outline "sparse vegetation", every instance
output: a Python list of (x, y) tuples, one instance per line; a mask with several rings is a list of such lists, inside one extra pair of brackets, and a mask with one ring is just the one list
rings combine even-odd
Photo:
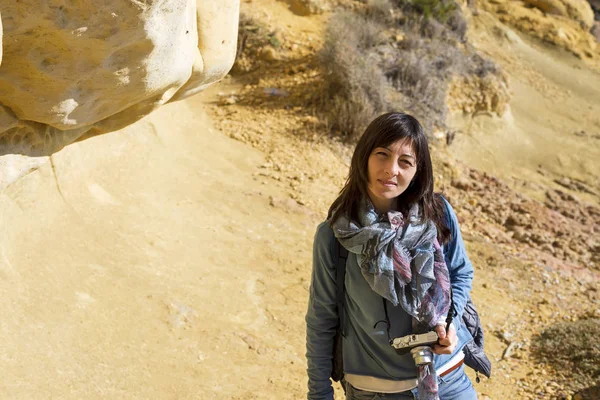
[(532, 352), (538, 362), (551, 365), (554, 369), (562, 371), (569, 371), (569, 375), (563, 384), (567, 385), (574, 391), (591, 392), (593, 388), (600, 385), (600, 344), (597, 339), (597, 334), (600, 330), (600, 319), (590, 318), (571, 322), (562, 322), (552, 326), (533, 338), (532, 347)]
[(460, 7), (452, 0), (408, 0), (404, 1), (397, 1), (407, 9), (422, 15), (426, 19), (432, 18), (443, 23), (447, 22), (453, 14)]
[(325, 43), (320, 58), (325, 70), (326, 79), (325, 102), (328, 112), (332, 117), (330, 121), (333, 129), (348, 137), (352, 138), (367, 125), (372, 118), (387, 109), (388, 105), (385, 98), (386, 84), (384, 76), (379, 64), (377, 55), (373, 51), (379, 42), (381, 35), (382, 27), (372, 20), (350, 12), (344, 12), (333, 16), (327, 28)]
[(368, 0), (367, 5), (366, 14), (370, 17), (386, 23), (393, 22), (394, 18), (394, 6), (390, 0)]
[(239, 74), (248, 72), (254, 70), (257, 66), (261, 58), (259, 52), (267, 46), (271, 46), (274, 50), (280, 47), (282, 41), (276, 30), (271, 29), (263, 24), (256, 21), (242, 12), (240, 15), (238, 39), (238, 48), (236, 56), (236, 60), (232, 69), (232, 74)]
[(453, 76), (472, 75), (481, 77), (498, 72), (498, 67), (491, 61), (485, 59), (463, 44), (466, 40), (467, 24), (457, 4), (448, 0), (413, 0), (409, 1), (371, 0), (363, 11), (344, 11), (332, 16), (326, 31), (324, 46), (320, 56), (325, 78), (324, 94), (317, 107), (325, 112), (332, 130), (350, 140), (357, 138), (372, 118), (381, 113), (393, 110), (402, 110), (412, 113), (421, 120), (430, 136), (434, 131), (446, 129), (445, 121), (447, 112), (446, 100), (449, 83)]

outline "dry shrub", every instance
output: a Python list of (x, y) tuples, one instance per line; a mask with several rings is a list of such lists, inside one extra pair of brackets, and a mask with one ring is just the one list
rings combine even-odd
[[(375, 116), (388, 111), (402, 111), (410, 113), (419, 119), (430, 137), (435, 130), (444, 130), (447, 111), (446, 99), (450, 82), (456, 76), (476, 75), (482, 77), (499, 72), (496, 65), (476, 54), (469, 45), (461, 45), (465, 40), (467, 26), (459, 8), (449, 6), (449, 1), (428, 0), (421, 2), (401, 2), (397, 0), (369, 0), (364, 15), (346, 11), (333, 16), (326, 30), (325, 41), (320, 60), (325, 70), (325, 92), (319, 106), (327, 115), (329, 124), (334, 131), (351, 140), (360, 136), (367, 125)], [(428, 10), (428, 16), (415, 13), (421, 6)]]
[(427, 60), (419, 56), (417, 52), (408, 50), (397, 55), (397, 57), (391, 61), (385, 69), (387, 77), (395, 89), (403, 93), (409, 100), (407, 106), (411, 111), (425, 126), (428, 133), (432, 130), (434, 125), (438, 125), (442, 124), (446, 114), (446, 107), (444, 102), (445, 96), (445, 82), (434, 75), (432, 69), (432, 64)]
[(385, 23), (393, 23), (393, 12), (394, 6), (390, 0), (368, 0), (367, 4), (366, 13), (368, 17), (381, 21)]
[(473, 54), (471, 57), (471, 62), (472, 68), (469, 72), (481, 78), (483, 78), (491, 74), (498, 74), (500, 71), (500, 69), (496, 63), (491, 60), (483, 58), (478, 54)]
[(387, 109), (385, 98), (385, 80), (382, 72), (377, 64), (377, 59), (372, 53), (372, 49), (378, 42), (382, 28), (375, 22), (353, 13), (343, 12), (332, 17), (326, 31), (325, 43), (320, 55), (320, 60), (326, 71), (326, 81), (325, 96), (323, 104), (327, 109), (330, 116), (329, 121), (332, 128), (348, 138), (352, 139), (357, 137), (371, 120), (377, 115)]
[(592, 318), (569, 322), (562, 322), (552, 326), (533, 338), (532, 345), (532, 353), (539, 362), (550, 365), (557, 370), (567, 373), (564, 382), (558, 382), (569, 387), (570, 390), (577, 391), (588, 388), (594, 388), (600, 384), (600, 343), (597, 337), (600, 330), (600, 319)]
[(462, 12), (458, 9), (452, 12), (447, 22), (447, 25), (452, 32), (458, 37), (461, 42), (466, 42), (466, 36), (468, 28), (467, 20), (465, 18)]
[[(404, 38), (395, 51), (383, 64), (383, 69), (388, 81), (396, 91), (402, 92), (409, 100), (403, 103), (422, 123), (429, 134), (438, 129), (445, 130), (445, 122), (448, 109), (446, 102), (448, 87), (453, 76), (470, 73), (471, 63), (467, 54), (455, 45), (456, 39), (446, 26), (431, 20), (418, 25), (406, 26)], [(430, 36), (425, 33), (428, 28), (441, 29), (445, 34)]]
[(281, 41), (276, 31), (268, 28), (268, 27), (245, 14), (241, 12), (240, 16), (238, 32), (238, 47), (235, 61), (231, 71), (233, 75), (246, 73), (256, 69), (260, 64), (260, 52), (267, 46), (277, 49), (281, 45)]
[(395, 3), (400, 7), (409, 12), (412, 12), (416, 14), (421, 15), (427, 20), (432, 19), (445, 23), (450, 19), (454, 12), (460, 9), (457, 3), (453, 0), (396, 0)]

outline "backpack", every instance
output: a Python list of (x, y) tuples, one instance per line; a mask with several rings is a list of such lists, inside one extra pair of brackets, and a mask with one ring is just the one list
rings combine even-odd
[[(342, 246), (336, 237), (335, 242), (334, 256), (336, 273), (336, 290), (338, 317), (338, 322), (334, 339), (333, 358), (331, 377), (336, 382), (343, 379), (343, 349), (342, 344), (345, 334), (344, 330), (345, 324), (345, 315), (344, 298), (346, 263), (348, 256), (348, 250)], [(479, 373), (481, 373), (490, 379), (491, 373), (491, 363), (484, 351), (484, 338), (480, 320), (476, 309), (470, 297), (465, 306), (462, 318), (463, 323), (473, 337), (473, 341), (467, 343), (463, 349), (465, 355), (464, 359), (464, 363), (476, 371), (476, 381), (480, 383)], [(451, 296), (451, 304), (448, 321), (457, 314)]]

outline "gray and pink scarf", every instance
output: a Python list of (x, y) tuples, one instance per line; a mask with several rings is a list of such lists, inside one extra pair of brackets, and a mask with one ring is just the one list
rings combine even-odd
[(350, 252), (356, 254), (362, 274), (372, 289), (395, 306), (400, 304), (405, 311), (413, 317), (413, 333), (420, 333), (430, 330), (439, 322), (445, 318), (450, 305), (450, 283), (448, 270), (437, 237), (436, 225), (430, 220), (423, 222), (420, 207), (416, 204), (412, 205), (407, 218), (399, 211), (390, 211), (385, 215), (379, 217), (370, 199), (364, 197), (360, 204), (359, 221), (352, 221), (342, 215), (333, 225), (334, 234), (343, 246)]

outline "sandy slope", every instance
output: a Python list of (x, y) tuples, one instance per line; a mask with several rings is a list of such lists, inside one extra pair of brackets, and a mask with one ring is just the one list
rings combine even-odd
[[(453, 165), (455, 161), (499, 176), (519, 191), (536, 198), (542, 198), (549, 187), (570, 191), (557, 185), (553, 180), (566, 176), (580, 179), (591, 188), (597, 189), (597, 163), (598, 141), (593, 136), (597, 131), (597, 74), (568, 54), (554, 52), (535, 43), (526, 43), (513, 32), (495, 38), (497, 20), (487, 22), (485, 13), (480, 13), (470, 34), (476, 46), (499, 62), (509, 75), (514, 95), (510, 113), (503, 119), (480, 115), (471, 120), (460, 117), (453, 121), (463, 129), (447, 152), (435, 153), (438, 165)], [(326, 127), (311, 122), (310, 110), (305, 108), (306, 88), (318, 84), (319, 78), (313, 60), (327, 16), (298, 17), (273, 0), (253, 0), (242, 3), (242, 11), (283, 34), (282, 46), (278, 50), (279, 61), (262, 63), (260, 68), (240, 78), (235, 84), (225, 82), (214, 90), (221, 95), (221, 101), (210, 105), (209, 112), (224, 133), (266, 153), (269, 162), (259, 178), (286, 191), (290, 197), (298, 198), (317, 214), (323, 214), (335, 194), (335, 187), (340, 187), (347, 172), (348, 150), (323, 137)], [(583, 285), (567, 271), (559, 277), (560, 285), (554, 286), (543, 274), (561, 275), (541, 258), (534, 263), (523, 261), (523, 248), (501, 249), (487, 236), (475, 231), (463, 231), (470, 257), (476, 269), (473, 296), (482, 316), (486, 333), (486, 348), (494, 365), (493, 378), (475, 385), (481, 399), (541, 398), (561, 389), (548, 383), (556, 380), (555, 372), (541, 367), (528, 350), (533, 336), (556, 321), (575, 318), (582, 309), (593, 304)], [(258, 394), (266, 398), (301, 398), (288, 391)], [(280, 88), (290, 93), (288, 97), (270, 97), (262, 91), (266, 88)], [(513, 357), (502, 357), (511, 341), (520, 348)], [(439, 171), (438, 184), (448, 187), (450, 176)], [(288, 314), (302, 313), (304, 309), (302, 303), (288, 307)], [(577, 197), (597, 203), (597, 198), (581, 192), (573, 192)], [(301, 369), (293, 378), (291, 385), (306, 381)], [(454, 204), (459, 208), (475, 208), (478, 199), (470, 198), (471, 204)], [(577, 137), (573, 132), (586, 129), (587, 137)], [(296, 50), (292, 46), (297, 43), (313, 43)], [(298, 175), (309, 178), (297, 184)]]
[(511, 90), (513, 94), (509, 110), (502, 118), (488, 115), (454, 116), (454, 125), (461, 130), (452, 146), (452, 150), (466, 165), (483, 170), (508, 181), (518, 181), (515, 186), (528, 182), (522, 190), (536, 198), (545, 190), (538, 185), (561, 188), (552, 181), (565, 177), (585, 182), (596, 193), (577, 193), (578, 197), (597, 204), (600, 191), (600, 120), (600, 73), (588, 67), (573, 55), (518, 34), (508, 27), (482, 16), (473, 20), (470, 38), (481, 51), (497, 61), (508, 74)]
[[(305, 302), (306, 274), (296, 271), (309, 260), (314, 222), (301, 213), (289, 214), (268, 204), (278, 201), (279, 192), (253, 183), (252, 173), (263, 160), (262, 154), (213, 130), (197, 103), (184, 102), (170, 105), (125, 130), (70, 146), (53, 157), (53, 162), (23, 178), (0, 194), (2, 241), (0, 245), (1, 340), (0, 389), (3, 398), (25, 399), (40, 398), (161, 398), (269, 398), (268, 388), (280, 387), (297, 399), (302, 383), (289, 378), (289, 373), (299, 376), (303, 367), (301, 327), (303, 315), (284, 312), (287, 307)], [(264, 374), (267, 368), (281, 373)]]

